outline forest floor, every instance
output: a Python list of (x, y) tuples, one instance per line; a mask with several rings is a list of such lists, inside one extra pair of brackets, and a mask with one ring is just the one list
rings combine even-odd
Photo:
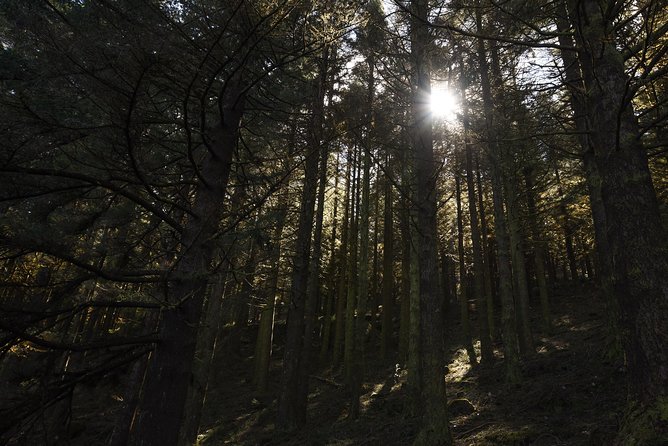
[[(523, 383), (513, 386), (504, 385), (502, 355), (497, 350), (498, 360), (491, 368), (470, 367), (465, 350), (453, 340), (449, 344), (450, 361), (446, 378), (452, 432), (456, 445), (609, 445), (618, 425), (624, 400), (625, 370), (620, 361), (605, 359), (605, 315), (602, 301), (591, 287), (565, 285), (554, 291), (553, 300), (554, 329), (548, 337), (536, 334), (537, 354), (522, 362)], [(233, 445), (409, 445), (416, 434), (419, 420), (406, 414), (407, 389), (394, 378), (395, 364), (380, 365), (376, 352), (368, 352), (361, 416), (356, 420), (348, 419), (347, 398), (340, 371), (322, 369), (311, 374), (307, 425), (299, 432), (288, 436), (275, 433), (276, 397), (280, 382), (282, 351), (276, 350), (272, 361), (270, 389), (265, 395), (256, 394), (250, 381), (252, 369), (253, 329), (244, 332), (241, 351), (224, 355), (226, 364), (218, 363), (214, 383), (208, 394), (199, 446)], [(459, 329), (455, 324), (451, 330), (455, 334)]]

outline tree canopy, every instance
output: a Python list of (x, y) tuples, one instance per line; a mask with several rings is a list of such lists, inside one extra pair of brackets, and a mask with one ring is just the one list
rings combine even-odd
[[(447, 420), (458, 413), (452, 402), (452, 350), (460, 348), (471, 373), (495, 377), (503, 390), (532, 381), (538, 373), (532, 368), (563, 321), (568, 296), (585, 295), (600, 312), (604, 333), (596, 361), (622, 370), (628, 391), (614, 409), (619, 425), (605, 428), (604, 444), (651, 445), (666, 442), (668, 393), (668, 139), (668, 10), (665, 0), (366, 0), (337, 2), (332, 0), (6, 0), (0, 4), (0, 368), (0, 439), (7, 444), (213, 444), (205, 430), (224, 376), (246, 376), (255, 402), (269, 407), (272, 445), (304, 432), (313, 413), (314, 380), (335, 387), (345, 400), (348, 419), (363, 418), (379, 376), (389, 376), (400, 393), (403, 413), (418, 426), (396, 444), (449, 444), (464, 438)], [(238, 368), (250, 354), (253, 366)]]

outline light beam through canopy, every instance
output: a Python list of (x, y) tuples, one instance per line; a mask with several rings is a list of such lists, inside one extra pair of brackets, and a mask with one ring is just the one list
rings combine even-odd
[(444, 86), (434, 86), (431, 93), (430, 106), (431, 111), (434, 118), (441, 119), (450, 122), (455, 122), (457, 118), (457, 115), (460, 111), (460, 104), (458, 99), (451, 89)]

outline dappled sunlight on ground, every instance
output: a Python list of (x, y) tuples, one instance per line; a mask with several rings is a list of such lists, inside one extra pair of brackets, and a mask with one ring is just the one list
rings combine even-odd
[[(524, 381), (516, 386), (505, 386), (502, 344), (495, 344), (496, 361), (493, 365), (470, 367), (466, 350), (456, 342), (448, 347), (445, 373), (451, 426), (456, 446), (536, 445), (607, 445), (615, 432), (623, 401), (624, 370), (615, 362), (603, 359), (604, 330), (601, 315), (591, 310), (601, 303), (582, 294), (578, 296), (558, 295), (558, 307), (564, 311), (555, 315), (552, 335), (535, 333), (537, 354), (520, 361)], [(280, 384), (280, 345), (272, 363), (270, 388), (266, 395), (256, 395), (247, 376), (252, 367), (252, 342), (247, 342), (247, 359), (231, 358), (219, 365), (221, 372), (214, 389), (207, 398), (206, 426), (199, 440), (200, 446), (233, 445), (403, 445), (412, 443), (417, 433), (419, 420), (410, 414), (405, 369), (397, 375), (394, 364), (382, 364), (370, 349), (367, 361), (367, 375), (361, 399), (361, 414), (358, 420), (349, 420), (348, 397), (340, 370), (322, 369), (311, 375), (307, 425), (299, 432), (287, 435), (275, 432), (276, 398)], [(479, 340), (473, 344), (479, 354)]]
[(464, 348), (460, 348), (455, 350), (451, 357), (448, 367), (448, 372), (446, 376), (446, 382), (461, 381), (468, 373), (471, 369), (467, 352)]

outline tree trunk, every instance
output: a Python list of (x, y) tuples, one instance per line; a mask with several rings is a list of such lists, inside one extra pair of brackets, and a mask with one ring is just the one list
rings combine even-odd
[(282, 384), (279, 400), (277, 418), (277, 423), (284, 431), (292, 431), (305, 423), (306, 419), (306, 402), (302, 397), (301, 368), (306, 366), (302, 362), (304, 339), (307, 293), (307, 286), (311, 244), (311, 237), (317, 187), (319, 147), (310, 147), (307, 155), (303, 188), (297, 233), (296, 250), (294, 258), (288, 315), (286, 324), (287, 330), (284, 357)]
[(283, 231), (287, 214), (287, 193), (282, 193), (278, 205), (276, 221), (272, 238), (268, 265), (274, 265), (265, 288), (266, 302), (260, 313), (260, 320), (255, 350), (254, 367), (254, 376), (253, 380), (257, 391), (261, 393), (266, 392), (268, 381), (270, 361), (272, 350), (273, 332), (275, 313), (275, 305), (278, 292), (278, 282), (280, 271), (281, 245)]
[[(399, 220), (402, 246), (401, 273), (401, 291), (400, 314), (399, 353), (399, 360), (403, 362), (408, 361), (409, 346), (410, 324), (411, 274), (411, 245), (410, 212), (410, 203), (407, 197), (402, 197), (402, 204)], [(402, 189), (408, 192), (408, 174), (402, 171)], [(405, 171), (405, 162), (403, 171)]]
[(379, 284), (379, 242), (380, 202), (380, 190), (382, 181), (377, 181), (375, 183), (374, 208), (373, 244), (372, 242), (373, 250), (373, 266), (372, 273), (370, 277), (370, 288), (371, 304), (370, 309), (371, 313), (374, 317), (378, 313), (379, 307), (382, 303), (382, 295), (378, 292)]
[[(506, 372), (506, 381), (510, 383), (518, 383), (521, 379), (519, 364), (518, 342), (512, 284), (512, 271), (510, 261), (510, 250), (503, 201), (503, 183), (500, 162), (498, 158), (499, 151), (494, 118), (495, 111), (492, 98), (488, 64), (484, 40), (478, 38), (478, 53), (485, 119), (486, 130), (489, 147), (488, 148), (492, 174), (492, 188), (495, 231), (497, 246), (497, 263), (502, 311), (501, 323), (504, 346), (504, 360)], [(482, 33), (482, 19), (481, 12), (477, 8), (476, 13), (477, 32)]]
[(545, 244), (538, 220), (538, 215), (535, 202), (534, 193), (533, 172), (531, 168), (524, 169), (528, 215), (534, 251), (534, 258), (535, 272), (539, 293), (539, 298), (541, 309), (541, 316), (543, 332), (547, 334), (551, 332), (551, 317), (549, 305), (549, 293), (546, 280), (545, 263)]
[[(563, 62), (565, 73), (565, 82), (570, 93), (570, 101), (582, 154), (586, 180), (592, 213), (596, 251), (597, 267), (601, 293), (604, 297), (608, 319), (608, 339), (609, 345), (606, 349), (608, 355), (612, 357), (622, 357), (622, 347), (621, 334), (619, 328), (619, 310), (618, 303), (614, 297), (612, 281), (613, 275), (610, 250), (607, 239), (606, 218), (601, 193), (600, 176), (597, 169), (592, 149), (589, 144), (587, 135), (589, 128), (586, 116), (585, 102), (583, 96), (584, 88), (580, 66), (576, 52), (563, 50), (560, 53)], [(557, 3), (558, 11), (555, 21), (560, 32), (559, 39), (560, 44), (565, 47), (574, 46), (573, 38), (566, 34), (569, 28), (568, 11), (564, 0)]]
[(355, 331), (355, 340), (351, 394), (350, 416), (353, 420), (359, 417), (360, 400), (364, 375), (364, 347), (368, 323), (366, 319), (366, 315), (369, 297), (369, 234), (370, 180), (370, 166), (371, 162), (370, 149), (367, 145), (363, 151), (363, 170), (361, 183), (362, 189), (362, 198), (359, 213), (359, 238), (360, 242), (359, 257), (359, 273), (357, 285), (357, 301)]
[(459, 278), (459, 289), (460, 319), (462, 327), (462, 333), (464, 345), (468, 355), (470, 364), (473, 366), (477, 364), (477, 359), (475, 350), (473, 346), (470, 326), (468, 302), (468, 277), (465, 259), (464, 242), (464, 230), (461, 200), (461, 184), (459, 172), (455, 172), (455, 176), (457, 216), (458, 240)]
[[(350, 259), (348, 252), (350, 248), (349, 241), (349, 231), (352, 225), (351, 220), (351, 212), (354, 212), (351, 203), (351, 196), (354, 185), (351, 179), (351, 170), (352, 162), (348, 161), (346, 169), (346, 181), (344, 199), (344, 216), (342, 222), (342, 240), (339, 252), (338, 266), (339, 270), (339, 278), (337, 286), (337, 293), (335, 323), (335, 331), (332, 362), (333, 368), (337, 368), (340, 364), (343, 353), (344, 341), (346, 297), (346, 286), (348, 275), (348, 270), (347, 266)], [(348, 155), (352, 156), (351, 150)]]
[(353, 362), (355, 335), (354, 337), (356, 299), (358, 275), (358, 255), (359, 199), (359, 180), (358, 152), (356, 148), (353, 158), (353, 180), (351, 200), (351, 224), (349, 238), (349, 257), (347, 261), (347, 279), (346, 302), (345, 334), (344, 345), (344, 380), (348, 389), (352, 387)]
[[(466, 140), (465, 145), (465, 160), (466, 180), (467, 186), (473, 256), (474, 276), (474, 294), (478, 309), (478, 317), (480, 329), (481, 355), (481, 363), (488, 364), (494, 361), (493, 352), (489, 330), (487, 315), (487, 300), (485, 295), (484, 282), (484, 272), (483, 253), (474, 185), (473, 170), (473, 156), (471, 144), (468, 139), (468, 135), (465, 135)], [(468, 127), (467, 116), (464, 123), (466, 132)]]
[(190, 446), (195, 443), (197, 436), (209, 381), (211, 367), (215, 354), (215, 347), (221, 319), (221, 312), (224, 295), (224, 286), (227, 275), (226, 267), (215, 275), (215, 280), (209, 287), (207, 301), (204, 305), (205, 311), (204, 320), (199, 329), (196, 351), (196, 358), (193, 368), (185, 411), (188, 415), (182, 422), (178, 445)]
[(440, 288), (438, 262), (437, 207), (436, 177), (438, 172), (433, 152), (432, 120), (429, 108), (431, 62), (428, 48), (431, 44), (429, 30), (425, 24), (429, 14), (429, 6), (427, 0), (413, 0), (411, 6), (413, 15), (411, 19), (411, 53), (415, 71), (415, 88), (413, 93), (414, 145), (416, 164), (418, 234), (420, 306), (420, 370), (422, 425), (414, 444), (423, 445), (450, 445), (452, 441), (448, 420), (444, 374), (444, 350), (441, 308), (442, 294)]
[(322, 144), (320, 159), (320, 166), (318, 190), (318, 201), (315, 226), (313, 237), (313, 251), (310, 262), (310, 270), (308, 279), (307, 292), (307, 300), (305, 312), (305, 321), (304, 348), (302, 354), (301, 382), (302, 386), (301, 391), (302, 393), (301, 400), (306, 401), (308, 393), (308, 371), (311, 366), (312, 342), (316, 316), (316, 309), (320, 300), (321, 288), (320, 278), (321, 270), (322, 239), (326, 184), (327, 176), (328, 158), (329, 154), (326, 145)]
[[(409, 288), (408, 311), (408, 342), (407, 365), (407, 383), (409, 398), (409, 408), (412, 415), (420, 414), (420, 401), (421, 375), (422, 371), (419, 364), (421, 353), (420, 288), (420, 269), (419, 262), (417, 218), (415, 206), (411, 204), (409, 216)], [(411, 202), (415, 203), (415, 193), (414, 188), (411, 188)]]
[[(362, 142), (363, 147), (362, 170), (362, 199), (360, 207), (360, 225), (359, 229), (360, 251), (356, 317), (354, 364), (353, 382), (351, 388), (350, 418), (354, 419), (359, 418), (360, 400), (365, 372), (365, 343), (368, 324), (366, 317), (369, 300), (369, 241), (370, 195), (371, 143), (371, 137), (373, 130), (373, 107), (375, 88), (375, 64), (374, 55), (367, 57), (368, 70), (365, 136)], [(372, 311), (372, 318), (376, 311)]]
[[(512, 270), (512, 276), (515, 294), (515, 313), (519, 318), (519, 343), (521, 355), (527, 356), (535, 353), (530, 325), (529, 308), (529, 296), (528, 279), (524, 254), (522, 235), (520, 227), (517, 189), (516, 186), (518, 169), (516, 163), (517, 148), (510, 146), (506, 141), (502, 144), (497, 141), (497, 151), (492, 152), (495, 161), (494, 166), (502, 182), (507, 218), (507, 230)], [(506, 99), (498, 47), (494, 44), (491, 49), (491, 73), (497, 102), (501, 104), (508, 104)], [(508, 133), (507, 129), (511, 127), (510, 123), (505, 114), (496, 114), (498, 121), (495, 128), (496, 134), (501, 136)]]
[(668, 436), (668, 427), (665, 422), (665, 414), (668, 403), (668, 251), (666, 247), (666, 234), (661, 222), (657, 199), (652, 183), (645, 153), (640, 140), (640, 132), (628, 91), (628, 81), (624, 68), (624, 61), (615, 43), (614, 18), (607, 12), (613, 9), (610, 1), (568, 0), (569, 11), (576, 38), (579, 59), (586, 89), (585, 107), (590, 125), (588, 142), (594, 154), (593, 159), (600, 175), (601, 195), (605, 211), (607, 227), (607, 240), (611, 251), (614, 295), (619, 302), (624, 345), (628, 364), (628, 407), (616, 444), (632, 445), (641, 444), (661, 444)]
[[(530, 323), (529, 308), (529, 297), (528, 278), (526, 267), (523, 245), (522, 234), (520, 228), (518, 204), (518, 196), (516, 191), (514, 174), (509, 173), (506, 177), (506, 187), (507, 195), (506, 199), (509, 227), (509, 235), (514, 277), (516, 288), (516, 312), (519, 317), (519, 335), (521, 353), (526, 356), (534, 355), (535, 351)], [(511, 170), (515, 173), (516, 167), (511, 165)]]
[(334, 199), (332, 215), (332, 230), (330, 242), (330, 257), (328, 271), (329, 287), (324, 306), (323, 323), (321, 346), (319, 357), (319, 363), (324, 364), (330, 345), (331, 336), (333, 325), (332, 316), (332, 312), (336, 299), (337, 282), (336, 271), (337, 259), (336, 252), (337, 228), (338, 197), (339, 177), (338, 171), (339, 169), (339, 155), (337, 154), (334, 172)]
[(298, 223), (288, 314), (286, 323), (287, 329), (283, 366), (282, 385), (278, 403), (277, 424), (283, 431), (292, 431), (305, 423), (308, 389), (308, 382), (302, 382), (305, 375), (304, 369), (307, 365), (304, 360), (305, 345), (310, 342), (310, 333), (304, 333), (310, 323), (306, 322), (308, 299), (308, 280), (310, 269), (312, 232), (318, 183), (319, 160), (321, 155), (322, 132), (324, 105), (328, 68), (329, 49), (325, 46), (320, 64), (318, 77), (315, 82), (312, 114), (308, 130), (308, 146), (306, 155), (304, 179)]
[(488, 230), (483, 192), (482, 177), (479, 157), (477, 154), (476, 159), (476, 183), (478, 191), (478, 205), (480, 213), (481, 243), (483, 258), (483, 273), (485, 298), (487, 302), (486, 308), (487, 312), (488, 328), (491, 339), (497, 339), (496, 326), (494, 314), (494, 302), (493, 273), (490, 260), (491, 254), (488, 245)]
[[(383, 266), (382, 301), (383, 310), (382, 315), (381, 340), (381, 357), (385, 362), (389, 355), (393, 331), (394, 298), (393, 293), (394, 288), (393, 259), (394, 254), (393, 243), (394, 239), (393, 234), (392, 187), (390, 180), (385, 178), (384, 187), (383, 243)], [(387, 158), (386, 169), (389, 169), (389, 155)]]
[(182, 235), (182, 253), (174, 270), (174, 276), (166, 298), (171, 305), (163, 309), (159, 327), (161, 340), (152, 354), (146, 375), (141, 401), (137, 409), (129, 443), (138, 446), (157, 444), (176, 445), (183, 416), (197, 340), (197, 333), (214, 250), (211, 240), (217, 229), (225, 208), (225, 199), (233, 153), (236, 146), (244, 102), (243, 88), (238, 81), (231, 80), (223, 102), (225, 112), (220, 123), (212, 133), (212, 137), (208, 142), (208, 151), (200, 172), (205, 182), (198, 183), (193, 211), (195, 217), (190, 218)]
[(562, 219), (562, 225), (564, 233), (564, 237), (566, 253), (571, 280), (576, 281), (579, 279), (575, 250), (573, 244), (573, 228), (566, 201), (565, 195), (562, 186), (560, 174), (555, 161), (554, 166), (555, 176), (557, 184), (557, 192), (560, 200), (559, 207)]

